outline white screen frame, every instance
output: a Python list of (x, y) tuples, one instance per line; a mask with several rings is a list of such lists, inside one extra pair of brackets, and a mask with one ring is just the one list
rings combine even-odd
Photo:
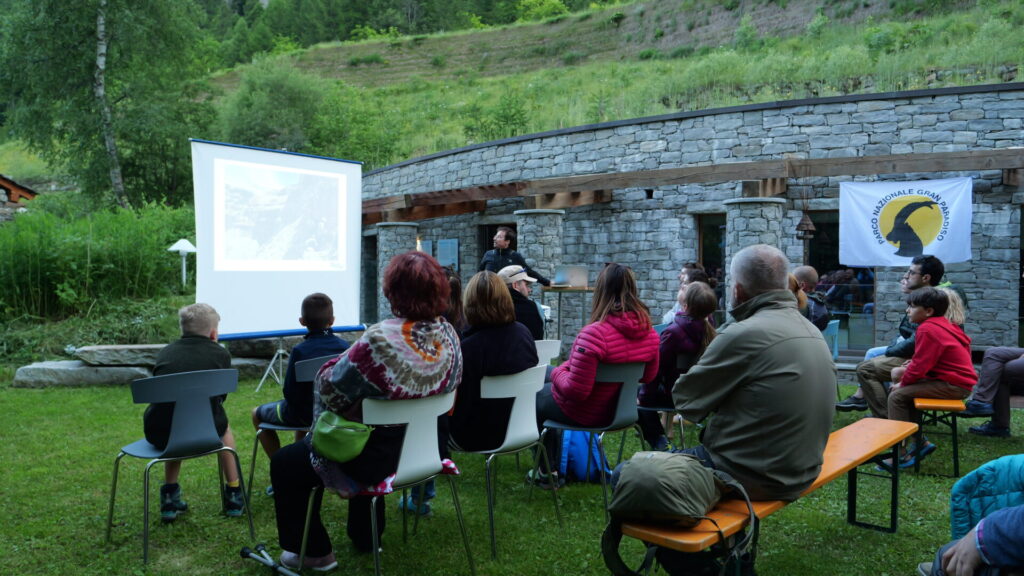
[(297, 328), (302, 298), (313, 292), (324, 292), (334, 300), (335, 325), (359, 325), (361, 237), (361, 163), (351, 161), (192, 139), (197, 258), (197, 301), (212, 304), (221, 315), (220, 333), (225, 334), (290, 330)]

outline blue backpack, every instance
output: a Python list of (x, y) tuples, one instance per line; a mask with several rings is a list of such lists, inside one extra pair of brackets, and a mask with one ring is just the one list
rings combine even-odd
[[(600, 469), (598, 464), (601, 460), (596, 437), (591, 443), (590, 475), (587, 479), (587, 452), (588, 440), (592, 433), (572, 430), (562, 430), (562, 443), (561, 458), (559, 464), (559, 473), (567, 482), (578, 481), (600, 483)], [(611, 470), (606, 467), (605, 474), (610, 478)]]

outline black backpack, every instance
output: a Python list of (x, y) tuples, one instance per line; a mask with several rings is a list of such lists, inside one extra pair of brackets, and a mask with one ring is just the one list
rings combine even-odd
[[(669, 575), (681, 574), (715, 576), (732, 572), (739, 574), (753, 574), (753, 562), (756, 554), (757, 520), (748, 496), (742, 486), (726, 473), (703, 466), (697, 457), (684, 453), (639, 452), (622, 464), (609, 508), (611, 519), (602, 536), (601, 549), (606, 566), (616, 576), (634, 576), (646, 572), (655, 558)], [(622, 537), (621, 522), (636, 521), (690, 527), (707, 518), (706, 513), (714, 507), (723, 496), (743, 498), (747, 504), (750, 516), (748, 533), (731, 545), (717, 544), (706, 551), (690, 554), (650, 545), (638, 571), (633, 571), (625, 565), (618, 551)]]

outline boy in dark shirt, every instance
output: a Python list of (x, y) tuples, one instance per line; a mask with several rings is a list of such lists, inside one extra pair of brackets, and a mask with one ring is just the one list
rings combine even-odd
[[(157, 356), (153, 371), (154, 376), (196, 371), (231, 368), (231, 357), (228, 351), (217, 343), (220, 316), (212, 306), (202, 303), (196, 303), (179, 309), (179, 320), (182, 338), (164, 347)], [(165, 483), (161, 488), (161, 520), (166, 523), (173, 522), (179, 513), (187, 511), (189, 505), (181, 499), (181, 491), (178, 483), (181, 461), (170, 461), (165, 463)], [(158, 403), (148, 406), (143, 416), (145, 438), (157, 448), (164, 448), (167, 444), (175, 403)], [(222, 493), (224, 514), (238, 518), (244, 511), (244, 500), (241, 493), (240, 482), (234, 460), (230, 453), (222, 451), (219, 455), (227, 486)], [(211, 407), (217, 432), (225, 446), (235, 449), (235, 443), (223, 405), (226, 395), (211, 399)]]
[[(262, 423), (294, 427), (309, 427), (312, 423), (313, 401), (313, 382), (296, 382), (295, 377), (295, 364), (300, 361), (344, 352), (348, 347), (348, 343), (332, 333), (331, 328), (334, 321), (333, 302), (326, 294), (314, 293), (303, 299), (299, 324), (306, 327), (308, 332), (304, 340), (292, 349), (283, 386), (283, 399), (256, 407), (252, 413), (253, 426), (258, 429)], [(264, 430), (259, 436), (260, 442), (268, 456), (272, 456), (280, 447), (280, 439), (274, 430)], [(295, 432), (295, 440), (300, 440), (306, 432)]]

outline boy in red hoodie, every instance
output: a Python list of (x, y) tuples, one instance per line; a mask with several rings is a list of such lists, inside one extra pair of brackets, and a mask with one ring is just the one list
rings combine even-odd
[[(949, 299), (943, 291), (930, 287), (914, 290), (907, 298), (907, 314), (910, 321), (918, 324), (914, 356), (902, 366), (892, 369), (893, 386), (887, 398), (888, 419), (905, 421), (916, 421), (912, 414), (914, 398), (920, 397), (944, 399), (964, 399), (968, 397), (977, 381), (971, 358), (970, 339), (959, 326), (954, 325), (944, 316), (949, 306)], [(913, 466), (915, 457), (921, 459), (935, 450), (935, 444), (925, 441), (917, 454), (907, 454), (900, 463), (901, 467)]]

